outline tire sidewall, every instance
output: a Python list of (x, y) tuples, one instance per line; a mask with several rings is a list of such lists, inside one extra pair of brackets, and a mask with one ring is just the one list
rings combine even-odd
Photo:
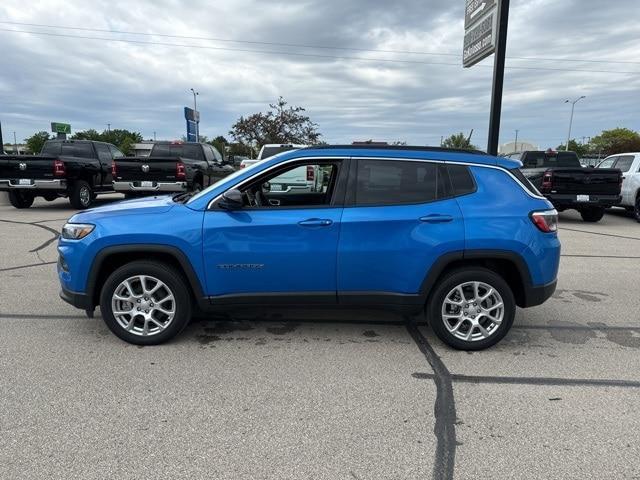
[(14, 207), (19, 209), (28, 208), (32, 205), (34, 201), (34, 197), (31, 193), (27, 192), (23, 192), (18, 190), (9, 190), (9, 198), (10, 202)]
[[(173, 268), (168, 265), (157, 262), (133, 262), (119, 268), (108, 277), (101, 290), (100, 307), (104, 321), (110, 330), (121, 339), (129, 343), (140, 345), (154, 345), (164, 343), (177, 335), (184, 329), (191, 319), (191, 298), (183, 277)], [(136, 275), (148, 275), (157, 278), (166, 284), (173, 293), (176, 304), (176, 314), (170, 325), (163, 331), (155, 335), (145, 337), (132, 334), (119, 325), (113, 313), (111, 302), (113, 293), (119, 284), (127, 278)]]
[(639, 221), (640, 223), (640, 196), (639, 194), (636, 198), (635, 203), (633, 210), (634, 217), (638, 223)]
[[(89, 183), (83, 180), (78, 180), (74, 184), (70, 199), (73, 207), (79, 209), (84, 209), (89, 208), (93, 201), (93, 196), (94, 194)], [(86, 189), (88, 192), (88, 199), (85, 203), (82, 199), (81, 192)]]
[[(480, 267), (471, 268), (453, 271), (442, 279), (431, 295), (426, 309), (429, 323), (435, 334), (445, 343), (453, 348), (461, 350), (481, 350), (492, 346), (499, 342), (510, 330), (514, 320), (516, 307), (513, 293), (504, 279), (493, 271)], [(504, 305), (504, 315), (503, 320), (496, 332), (486, 339), (470, 342), (459, 339), (449, 332), (445, 326), (441, 313), (442, 305), (448, 293), (456, 286), (469, 281), (477, 281), (485, 283), (496, 289), (502, 298)]]

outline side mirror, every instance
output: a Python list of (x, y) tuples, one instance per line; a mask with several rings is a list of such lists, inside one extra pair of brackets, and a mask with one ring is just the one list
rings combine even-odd
[(222, 208), (228, 210), (234, 210), (241, 209), (244, 205), (242, 197), (242, 193), (237, 189), (233, 189), (226, 192), (222, 195), (222, 198), (218, 204)]

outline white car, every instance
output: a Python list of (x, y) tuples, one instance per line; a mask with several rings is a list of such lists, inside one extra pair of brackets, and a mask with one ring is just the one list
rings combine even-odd
[(240, 164), (240, 170), (254, 164), (260, 161), (275, 155), (286, 151), (298, 149), (307, 147), (307, 145), (299, 144), (266, 144), (261, 147), (261, 149), (256, 159), (244, 159)]
[(616, 168), (622, 171), (623, 177), (622, 189), (621, 190), (622, 200), (619, 206), (623, 207), (634, 214), (636, 220), (640, 223), (640, 152), (632, 152), (613, 155), (605, 158), (596, 168)]

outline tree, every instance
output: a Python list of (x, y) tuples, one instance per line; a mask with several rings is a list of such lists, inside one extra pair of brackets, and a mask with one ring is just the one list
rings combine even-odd
[(640, 151), (640, 134), (627, 128), (614, 128), (616, 129), (606, 130), (599, 135), (591, 139), (591, 147), (594, 152), (606, 155), (636, 151)]
[[(576, 153), (580, 159), (586, 154), (589, 153), (590, 147), (589, 149), (589, 144), (580, 144), (574, 139), (569, 140), (569, 146), (568, 150)], [(567, 147), (563, 144), (557, 146), (556, 151), (564, 151)]]
[(461, 133), (451, 135), (442, 142), (442, 146), (446, 148), (460, 149), (469, 150), (475, 150), (479, 149), (474, 145), (470, 141), (471, 134), (468, 138), (463, 132), (459, 132)]
[(212, 141), (206, 142), (213, 146), (224, 156), (226, 155), (226, 147), (229, 143), (225, 137), (223, 136), (218, 136), (211, 140)]
[(264, 144), (277, 143), (316, 144), (321, 136), (317, 129), (317, 124), (313, 123), (308, 116), (304, 115), (305, 109), (301, 107), (287, 107), (287, 102), (280, 96), (276, 104), (270, 104), (270, 111), (253, 114), (247, 117), (240, 117), (229, 132), (233, 139), (242, 144), (258, 148)]
[(40, 131), (25, 139), (25, 142), (32, 154), (36, 154), (40, 153), (45, 142), (50, 139), (49, 133), (45, 131)]
[(117, 129), (105, 130), (101, 133), (100, 133), (94, 129), (88, 129), (88, 130), (77, 132), (70, 138), (76, 140), (89, 140), (107, 142), (115, 145), (125, 154), (130, 155), (132, 144), (140, 142), (144, 139), (140, 133), (129, 131), (125, 129)]

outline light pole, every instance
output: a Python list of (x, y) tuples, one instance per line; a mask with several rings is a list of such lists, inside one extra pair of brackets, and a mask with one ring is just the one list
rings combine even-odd
[[(197, 96), (200, 94), (192, 88), (190, 88), (191, 92), (193, 93), (194, 103), (194, 115), (196, 115), (197, 109)], [(199, 116), (196, 122), (196, 142), (199, 142)]]
[(581, 96), (575, 100), (571, 101), (567, 99), (564, 103), (570, 103), (572, 104), (570, 120), (568, 133), (565, 151), (568, 151), (569, 147), (569, 143), (571, 134), (572, 124), (575, 106), (575, 104), (581, 100), (582, 99), (586, 98), (585, 96)]
[(518, 139), (518, 135), (519, 131), (517, 128), (515, 131), (515, 152), (518, 152), (518, 145), (517, 143)]

